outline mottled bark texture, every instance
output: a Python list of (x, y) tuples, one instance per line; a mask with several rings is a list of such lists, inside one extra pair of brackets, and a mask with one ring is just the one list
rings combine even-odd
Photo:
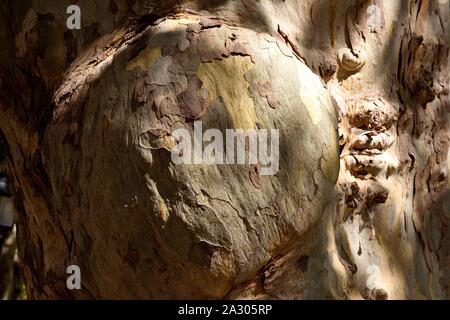
[[(446, 298), (450, 296), (450, 251), (449, 139), (449, 1), (321, 0), (287, 1), (154, 1), (146, 0), (76, 1), (82, 12), (82, 30), (66, 29), (68, 1), (20, 1), (1, 3), (0, 96), (0, 130), (8, 145), (8, 170), (13, 182), (18, 218), (18, 246), (29, 297), (36, 298), (184, 298), (365, 299)], [(275, 176), (261, 176), (259, 166), (225, 165), (174, 165), (170, 160), (171, 132), (179, 127), (193, 131), (193, 120), (202, 120), (204, 128), (228, 129), (273, 128), (280, 129), (280, 170)], [(82, 291), (66, 289), (66, 266), (78, 264), (82, 272)]]

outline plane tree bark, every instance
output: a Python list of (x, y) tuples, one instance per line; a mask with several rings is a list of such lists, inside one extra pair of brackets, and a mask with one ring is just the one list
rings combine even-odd
[[(82, 13), (82, 30), (66, 29), (66, 8), (72, 3), (41, 0), (1, 3), (0, 96), (0, 130), (8, 148), (8, 168), (16, 204), (19, 256), (30, 298), (257, 298), (290, 299), (331, 298), (335, 299), (446, 298), (450, 297), (449, 164), (448, 1), (313, 0), (303, 1), (157, 1), (145, 0), (77, 1)], [(204, 129), (280, 129), (280, 167), (276, 175), (263, 176), (259, 165), (175, 165), (170, 158), (173, 129), (184, 128), (193, 132), (193, 122), (201, 119)], [(82, 290), (70, 290), (66, 286), (66, 266), (77, 264), (82, 272)]]

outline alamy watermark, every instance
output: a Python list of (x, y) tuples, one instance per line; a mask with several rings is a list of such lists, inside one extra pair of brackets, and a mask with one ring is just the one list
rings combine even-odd
[(260, 175), (275, 175), (279, 169), (279, 129), (249, 129), (245, 130), (241, 129), (225, 129), (225, 135), (219, 129), (208, 129), (203, 132), (203, 126), (202, 121), (195, 121), (193, 136), (189, 130), (183, 128), (174, 130), (171, 135), (175, 140), (176, 145), (172, 150), (171, 158), (173, 163), (178, 165), (185, 164), (229, 165), (233, 164), (246, 165), (244, 164), (256, 165), (260, 165)]
[(75, 290), (73, 289), (80, 290), (81, 288), (81, 271), (79, 266), (75, 265), (71, 265), (67, 267), (66, 272), (66, 273), (71, 275), (66, 279), (66, 285), (69, 290)]
[(66, 25), (69, 30), (72, 30), (77, 29), (77, 30), (81, 29), (81, 10), (79, 6), (77, 5), (71, 5), (67, 7), (66, 13), (71, 15), (67, 18), (66, 23)]

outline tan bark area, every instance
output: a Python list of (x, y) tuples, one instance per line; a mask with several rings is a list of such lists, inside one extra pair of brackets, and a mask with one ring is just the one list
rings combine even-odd
[[(82, 30), (66, 30), (66, 9), (70, 1), (38, 1), (0, 4), (1, 31), (0, 68), (0, 130), (8, 144), (8, 170), (13, 182), (18, 218), (19, 253), (30, 298), (150, 298), (399, 299), (448, 298), (450, 294), (449, 172), (449, 51), (449, 1), (332, 1), (243, 1), (78, 1), (82, 12)], [(193, 120), (202, 120), (204, 129), (280, 129), (280, 170), (275, 176), (262, 176), (260, 166), (218, 165), (175, 166), (170, 160), (171, 132), (179, 127), (193, 131)], [(71, 291), (66, 288), (66, 266), (78, 264), (82, 272), (82, 291)]]

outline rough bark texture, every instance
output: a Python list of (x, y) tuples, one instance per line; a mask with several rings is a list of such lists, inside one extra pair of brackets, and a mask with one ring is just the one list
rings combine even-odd
[[(82, 14), (82, 30), (69, 31), (65, 26), (68, 1), (28, 1), (1, 3), (0, 56), (0, 131), (8, 146), (8, 170), (15, 187), (19, 253), (30, 298), (190, 298), (361, 299), (450, 298), (450, 271), (449, 116), (449, 1), (383, 1), (379, 0), (235, 1), (78, 1)], [(202, 120), (205, 128), (278, 128), (280, 132), (280, 171), (274, 176), (261, 176), (259, 166), (175, 165), (170, 161), (171, 132), (178, 127), (193, 131), (193, 120)], [(66, 289), (66, 266), (78, 264), (82, 272), (82, 291)]]

